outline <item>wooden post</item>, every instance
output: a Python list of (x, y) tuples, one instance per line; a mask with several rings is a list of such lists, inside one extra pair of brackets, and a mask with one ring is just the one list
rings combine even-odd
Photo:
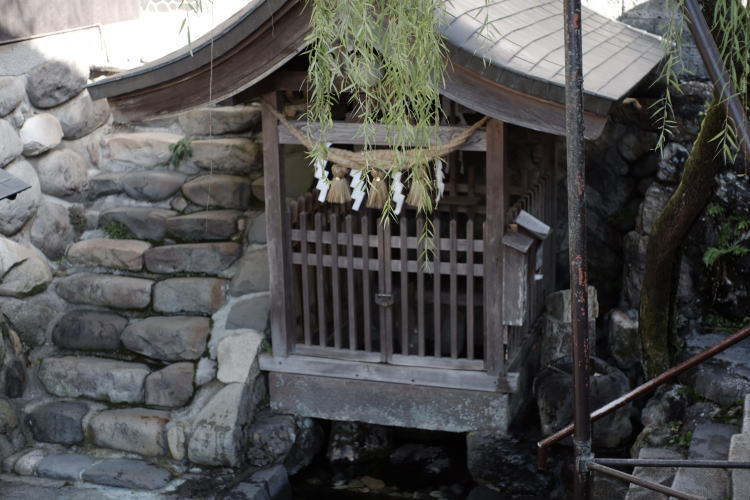
[(505, 123), (493, 119), (488, 122), (486, 135), (487, 139), (486, 168), (486, 216), (484, 240), (484, 287), (485, 339), (486, 347), (485, 362), (487, 371), (492, 374), (504, 373), (504, 352), (505, 334), (503, 322), (502, 300), (503, 296), (503, 257), (504, 253), (503, 240), (505, 228), (505, 190), (504, 181), (505, 159)]
[(267, 235), (267, 247), (269, 263), (271, 306), (270, 304), (270, 317), (272, 336), (273, 356), (279, 358), (287, 357), (290, 353), (295, 326), (292, 315), (292, 288), (290, 236), (285, 193), (285, 175), (279, 141), (277, 120), (266, 107), (277, 110), (280, 105), (276, 91), (263, 95), (262, 130), (265, 200)]

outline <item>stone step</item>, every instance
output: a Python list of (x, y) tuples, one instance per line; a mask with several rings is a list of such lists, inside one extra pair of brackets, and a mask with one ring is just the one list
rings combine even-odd
[[(741, 433), (733, 435), (731, 441), (728, 459), (731, 461), (750, 461), (750, 393), (744, 397), (744, 409)], [(750, 470), (744, 469), (733, 469), (729, 471), (731, 478), (731, 486), (732, 500), (744, 500), (750, 498)]]
[[(678, 469), (671, 467), (635, 467), (632, 473), (637, 477), (668, 486), (672, 484)], [(633, 484), (630, 484), (625, 500), (668, 500), (667, 496)], [(683, 459), (683, 455), (671, 449), (653, 448), (642, 448), (639, 453), (638, 459)]]
[[(729, 475), (727, 470), (722, 469), (678, 468), (672, 487), (679, 491), (712, 499), (723, 499), (729, 496)], [(734, 426), (724, 424), (706, 423), (697, 426), (693, 432), (692, 439), (688, 452), (688, 459), (726, 460), (729, 452), (731, 436), (737, 431)]]
[(94, 238), (76, 242), (68, 249), (67, 258), (73, 265), (104, 267), (128, 271), (139, 271), (143, 269), (143, 254), (151, 247), (150, 243), (138, 240), (111, 239), (105, 238)]

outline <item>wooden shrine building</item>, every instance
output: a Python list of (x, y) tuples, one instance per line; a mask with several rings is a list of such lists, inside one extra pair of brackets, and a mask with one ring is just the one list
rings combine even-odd
[[(261, 356), (261, 368), (269, 373), (271, 404), (275, 409), (312, 417), (451, 431), (491, 428), (506, 429), (536, 369), (534, 347), (545, 296), (554, 289), (556, 193), (559, 136), (564, 135), (564, 71), (562, 1), (506, 0), (487, 7), (497, 39), (486, 39), (475, 16), (485, 0), (453, 0), (447, 7), (450, 17), (442, 31), (448, 43), (450, 62), (442, 93), (446, 122), (437, 135), (444, 142), (486, 116), (491, 120), (445, 159), (444, 193), (431, 220), (434, 227), (433, 258), (425, 264), (418, 257), (422, 249), (419, 236), (426, 221), (407, 206), (391, 224), (379, 224), (379, 210), (318, 202), (313, 183), (308, 194), (289, 200), (285, 181), (295, 173), (283, 168), (285, 144), (299, 143), (290, 128), (303, 129), (308, 125), (295, 119), (304, 111), (306, 58), (304, 51), (310, 11), (302, 0), (257, 0), (193, 45), (193, 56), (185, 49), (132, 71), (97, 82), (88, 88), (95, 98), (107, 97), (119, 122), (171, 114), (206, 103), (241, 103), (262, 99), (264, 181), (271, 288), (272, 353)], [(586, 138), (596, 138), (604, 127), (611, 104), (626, 95), (661, 59), (660, 39), (584, 9), (583, 26)], [(361, 141), (346, 109), (340, 109), (328, 140), (338, 146), (356, 150)]]

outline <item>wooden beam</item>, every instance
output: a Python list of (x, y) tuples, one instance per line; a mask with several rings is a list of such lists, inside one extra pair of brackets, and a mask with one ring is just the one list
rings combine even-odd
[[(327, 132), (325, 142), (330, 142), (336, 144), (347, 144), (360, 145), (364, 144), (364, 138), (361, 130), (362, 124), (337, 121)], [(464, 151), (478, 151), (482, 152), (486, 151), (485, 130), (478, 130), (462, 145), (458, 149)], [(469, 128), (464, 126), (440, 126), (433, 138), (434, 144), (443, 144), (449, 142), (454, 136)], [(370, 144), (377, 146), (389, 146), (387, 128), (381, 124), (376, 124), (374, 129)], [(310, 133), (314, 138), (319, 135), (320, 123), (309, 123), (302, 121), (290, 121), (291, 125), (306, 133)], [(290, 132), (286, 126), (280, 124), (279, 129), (280, 144), (301, 144)]]
[(265, 354), (260, 356), (260, 369), (278, 373), (288, 373), (338, 378), (350, 380), (365, 380), (412, 386), (451, 388), (477, 391), (511, 393), (517, 390), (517, 377), (512, 374), (501, 376), (494, 376), (482, 371), (452, 369), (441, 367), (402, 366), (380, 363), (297, 355), (293, 354), (283, 359)]
[[(449, 98), (462, 105), (499, 120), (539, 131), (561, 136), (565, 136), (564, 105), (519, 92), (497, 83), (454, 63), (450, 65), (446, 73), (445, 84), (441, 92)], [(608, 116), (584, 112), (585, 139), (596, 139), (602, 132)]]
[(373, 424), (453, 432), (463, 432), (491, 429), (506, 433), (510, 419), (508, 394), (424, 386), (410, 386), (372, 381), (356, 380), (272, 372), (269, 376), (269, 389), (272, 409), (278, 412), (331, 420), (367, 422)]
[(285, 195), (285, 171), (283, 167), (281, 150), (278, 140), (277, 120), (265, 106), (279, 110), (278, 94), (273, 92), (263, 96), (262, 129), (267, 237), (267, 245), (269, 265), (271, 304), (270, 317), (271, 324), (273, 353), (278, 358), (284, 358), (289, 354), (295, 331), (295, 326), (292, 314), (291, 248), (287, 207)]
[(492, 374), (503, 373), (505, 357), (504, 349), (505, 333), (502, 310), (503, 306), (503, 269), (504, 247), (503, 238), (505, 230), (505, 192), (504, 188), (506, 124), (495, 119), (488, 121), (487, 130), (486, 178), (487, 197), (486, 202), (487, 206), (484, 239), (484, 279), (485, 301), (484, 305), (485, 317), (485, 340), (486, 346), (485, 359), (488, 372)]

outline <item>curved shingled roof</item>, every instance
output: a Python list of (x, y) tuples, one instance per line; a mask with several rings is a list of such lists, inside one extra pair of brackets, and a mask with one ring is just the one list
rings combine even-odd
[[(485, 0), (452, 0), (445, 5), (449, 17), (442, 31), (451, 48), (451, 59), (497, 82), (523, 92), (559, 102), (564, 102), (564, 33), (562, 0), (496, 0), (487, 4)], [(584, 90), (592, 102), (586, 107), (593, 111), (606, 110), (606, 104), (597, 101), (616, 101), (623, 97), (655, 67), (664, 55), (659, 37), (602, 16), (586, 8), (582, 8)]]
[[(223, 100), (251, 87), (257, 87), (285, 63), (304, 50), (304, 39), (309, 30), (309, 8), (304, 8), (304, 0), (253, 0), (238, 13), (193, 44), (193, 57), (186, 47), (144, 66), (91, 84), (89, 88), (93, 98), (108, 97), (117, 118), (134, 119), (175, 112), (206, 103), (209, 98), (202, 89), (207, 87), (208, 66), (212, 55), (214, 69), (213, 102)], [(541, 102), (560, 104), (564, 102), (564, 66), (562, 0), (494, 0), (487, 5), (486, 0), (451, 0), (445, 4), (449, 16), (443, 29), (450, 50), (451, 71), (464, 68), (476, 84), (475, 94), (484, 83), (490, 85), (483, 92), (504, 88), (506, 92), (517, 92)], [(612, 102), (620, 99), (651, 71), (663, 55), (659, 38), (583, 9), (584, 85), (586, 111), (601, 116), (606, 115)], [(507, 121), (514, 122), (503, 110), (493, 113), (489, 103), (486, 108), (476, 110)], [(481, 28), (485, 18), (490, 21), (490, 28)], [(452, 95), (448, 87), (447, 94), (461, 103), (460, 96)]]

